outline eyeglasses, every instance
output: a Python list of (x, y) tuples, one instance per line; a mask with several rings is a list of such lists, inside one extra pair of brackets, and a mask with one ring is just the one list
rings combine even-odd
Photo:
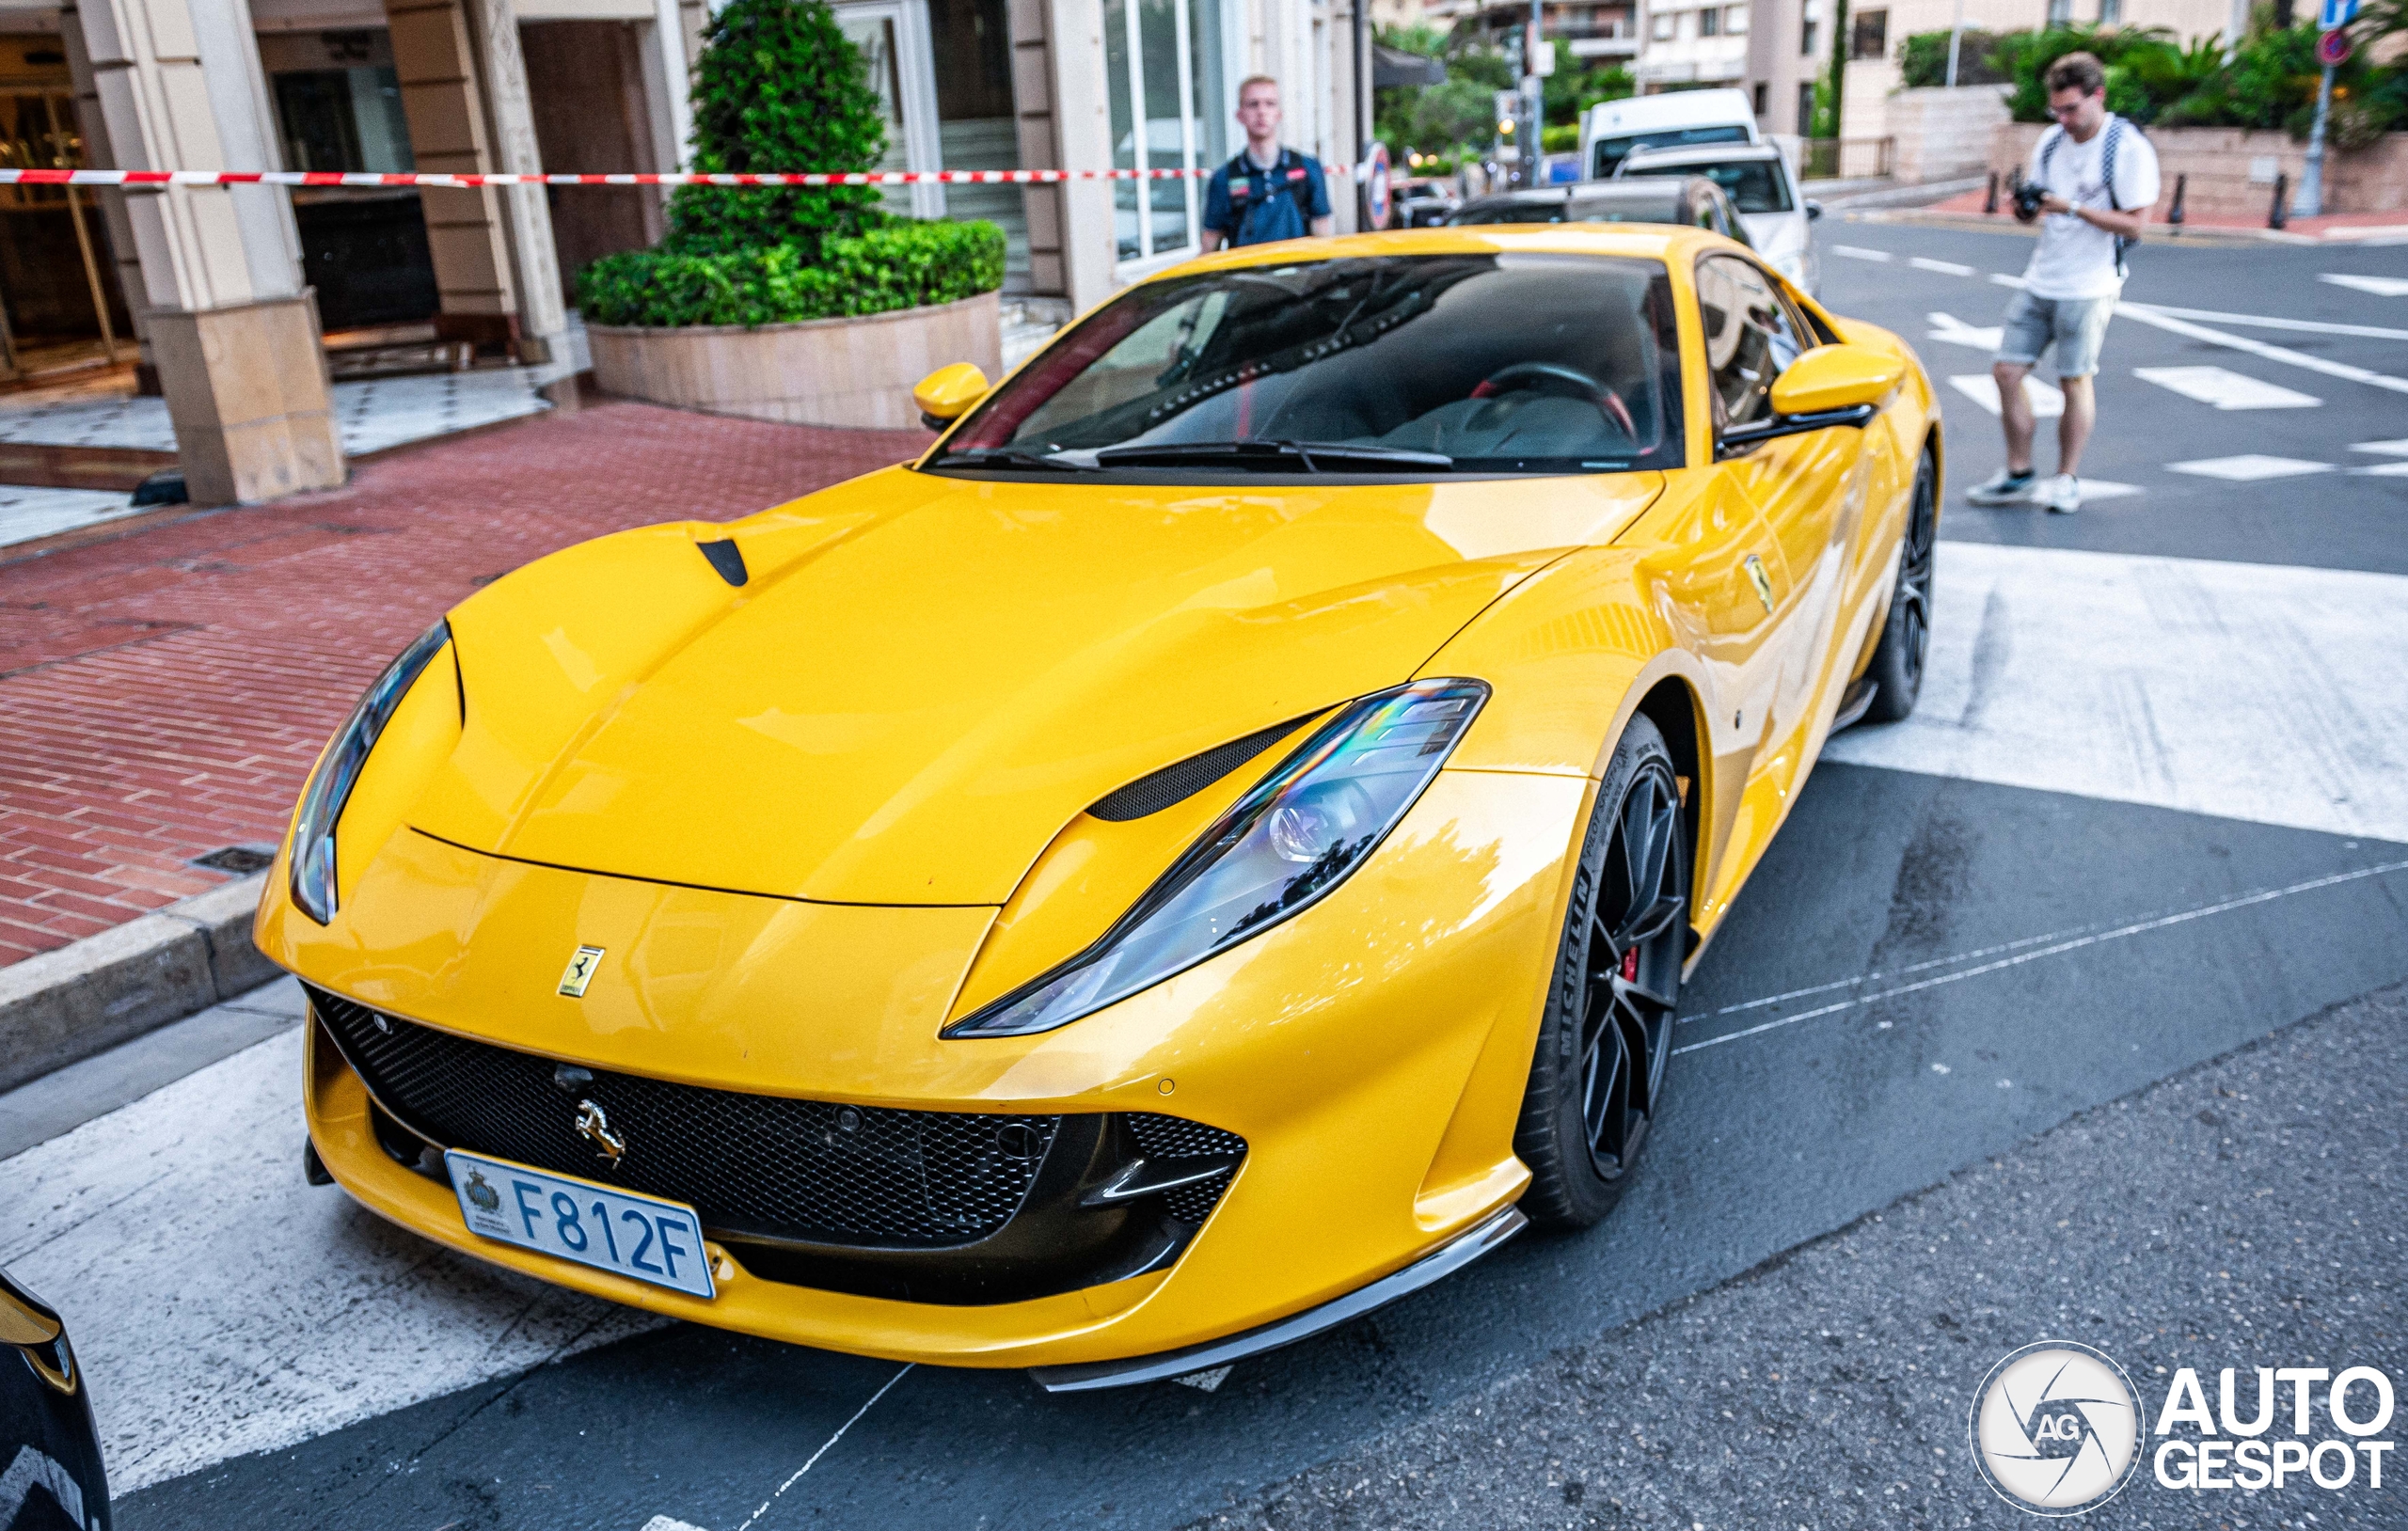
[(2061, 118), (2069, 118), (2080, 114), (2088, 103), (2086, 99), (2067, 105), (2052, 105), (2047, 108), (2051, 116)]

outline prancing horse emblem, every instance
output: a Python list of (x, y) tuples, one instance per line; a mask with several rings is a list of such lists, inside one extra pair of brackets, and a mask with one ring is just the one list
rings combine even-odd
[(579, 1100), (575, 1129), (577, 1133), (594, 1144), (601, 1158), (615, 1168), (626, 1146), (623, 1137), (611, 1129), (603, 1107), (591, 1098)]
[(557, 991), (562, 996), (582, 999), (604, 953), (602, 948), (581, 945), (576, 950), (563, 972)]

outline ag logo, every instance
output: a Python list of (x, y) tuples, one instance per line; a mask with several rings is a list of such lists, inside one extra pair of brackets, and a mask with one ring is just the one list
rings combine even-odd
[(2014, 1351), (1994, 1366), (1977, 1392), (1969, 1424), (1973, 1456), (1989, 1486), (2015, 1507), (2041, 1516), (2070, 1516), (2096, 1507), (2121, 1491), (2139, 1463), (2142, 1423), (2134, 1391), (2121, 1368), (2103, 1353), (2073, 1341), (2043, 1341)]

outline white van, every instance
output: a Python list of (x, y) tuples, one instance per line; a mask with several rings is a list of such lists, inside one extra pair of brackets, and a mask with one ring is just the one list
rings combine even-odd
[(1755, 144), (1763, 141), (1746, 93), (1734, 87), (1670, 92), (1601, 103), (1592, 108), (1582, 120), (1580, 151), (1583, 179), (1611, 179), (1623, 159), (1637, 148), (1678, 148), (1714, 144)]

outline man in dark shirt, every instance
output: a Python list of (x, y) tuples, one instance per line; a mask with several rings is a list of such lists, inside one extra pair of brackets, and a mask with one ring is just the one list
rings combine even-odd
[(1247, 77), (1239, 87), (1236, 118), (1248, 137), (1245, 149), (1213, 174), (1207, 193), (1201, 245), (1208, 252), (1227, 245), (1243, 245), (1332, 233), (1334, 223), (1323, 166), (1313, 157), (1280, 146), (1277, 135), (1282, 118), (1277, 83), (1269, 76)]

